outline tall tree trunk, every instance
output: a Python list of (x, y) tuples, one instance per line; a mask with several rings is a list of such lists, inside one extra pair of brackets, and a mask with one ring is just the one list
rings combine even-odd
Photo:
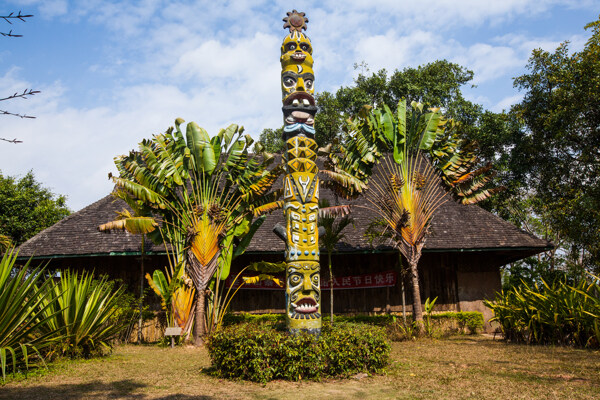
[(405, 287), (404, 282), (403, 275), (400, 276), (401, 281), (401, 285), (402, 305), (402, 311), (404, 326), (406, 326), (406, 308), (405, 291)]
[(328, 257), (330, 281), (330, 322), (332, 326), (333, 324), (333, 315), (334, 317), (333, 308), (333, 285), (334, 283), (333, 278), (332, 267), (331, 256), (331, 252), (328, 252)]
[(143, 306), (144, 284), (145, 277), (144, 276), (144, 271), (145, 249), (145, 234), (142, 234), (141, 249), (141, 265), (140, 288), (139, 312), (138, 329), (138, 344), (141, 344), (143, 339), (142, 330), (143, 320), (142, 316)]
[(418, 263), (419, 257), (416, 255), (414, 255), (408, 259), (411, 272), (412, 285), (413, 293), (413, 318), (422, 333), (424, 326), (420, 291), (418, 271)]
[(194, 346), (201, 346), (205, 343), (203, 339), (206, 333), (205, 318), (205, 290), (200, 290), (196, 287), (196, 302), (195, 317), (194, 340)]
[(405, 273), (402, 261), (402, 253), (398, 251), (399, 261), (399, 269), (398, 278), (400, 282), (401, 286), (402, 308), (402, 313), (404, 326), (406, 327), (406, 309), (405, 288), (404, 279)]

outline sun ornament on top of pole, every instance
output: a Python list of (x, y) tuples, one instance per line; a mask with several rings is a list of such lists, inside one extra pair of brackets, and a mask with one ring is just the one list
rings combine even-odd
[(303, 13), (292, 10), (284, 20), (284, 29), (289, 28), (289, 34), (284, 38), (281, 50), (281, 82), (282, 86), (285, 148), (284, 156), (286, 172), (284, 182), (284, 200), (285, 232), (281, 232), (286, 242), (285, 258), (287, 263), (286, 274), (286, 322), (289, 332), (293, 334), (304, 332), (319, 335), (322, 324), (321, 320), (318, 230), (318, 218), (319, 181), (317, 174), (317, 144), (315, 140), (314, 117), (317, 110), (314, 98), (314, 80), (312, 50), (310, 39), (302, 32), (306, 27), (308, 20)]

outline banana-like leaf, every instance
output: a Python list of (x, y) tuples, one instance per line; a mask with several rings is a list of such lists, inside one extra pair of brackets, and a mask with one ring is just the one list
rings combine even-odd
[(243, 280), (245, 284), (255, 284), (261, 281), (270, 280), (272, 281), (280, 287), (283, 287), (283, 284), (280, 279), (277, 278), (272, 275), (266, 274), (258, 274), (260, 275), (249, 277), (242, 277)]
[(116, 220), (101, 225), (97, 228), (101, 231), (122, 230), (126, 230), (133, 234), (146, 234), (152, 232), (158, 227), (158, 223), (152, 217), (133, 217), (128, 210), (123, 210), (118, 216)]
[(441, 118), (441, 114), (438, 112), (433, 112), (423, 115), (425, 128), (423, 130), (420, 134), (420, 139), (418, 144), (418, 148), (422, 150), (429, 150), (431, 149), (436, 138), (437, 134), (440, 124), (444, 122)]
[(168, 306), (170, 302), (171, 298), (169, 291), (169, 282), (162, 271), (156, 269), (151, 277), (148, 272), (145, 276), (150, 286), (153, 290), (161, 299), (161, 304), (164, 310), (168, 310)]
[(237, 246), (236, 245), (233, 255), (233, 259), (241, 255), (245, 252), (256, 232), (264, 222), (266, 219), (266, 214), (258, 217), (255, 221), (252, 222), (248, 231), (242, 238)]
[(274, 263), (272, 262), (260, 261), (256, 262), (250, 264), (247, 268), (252, 271), (269, 274), (280, 273), (285, 271), (288, 265), (284, 262)]
[(190, 150), (193, 159), (195, 164), (196, 171), (201, 172), (204, 167), (204, 163), (203, 158), (205, 145), (209, 143), (210, 140), (206, 131), (194, 122), (187, 123), (186, 132), (187, 145)]
[(347, 199), (355, 198), (367, 188), (366, 183), (362, 180), (343, 171), (320, 170), (320, 172), (331, 179), (322, 181), (322, 185), (333, 190), (338, 194)]

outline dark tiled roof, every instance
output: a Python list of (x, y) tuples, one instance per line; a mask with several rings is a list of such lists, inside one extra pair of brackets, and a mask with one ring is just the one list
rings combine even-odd
[[(52, 256), (96, 255), (101, 254), (139, 252), (141, 247), (141, 241), (139, 236), (131, 234), (125, 231), (115, 231), (108, 233), (98, 231), (98, 225), (114, 220), (117, 212), (127, 207), (123, 201), (116, 199), (109, 194), (103, 198), (75, 213), (74, 213), (39, 233), (19, 247), (19, 257), (26, 257), (33, 256), (37, 257)], [(156, 246), (147, 240), (146, 248), (148, 252), (161, 250), (163, 246)]]
[[(77, 212), (39, 233), (21, 246), (19, 256), (24, 257), (34, 256), (39, 257), (135, 253), (140, 252), (140, 237), (121, 231), (109, 233), (98, 232), (97, 226), (115, 219), (116, 213), (126, 207), (125, 203), (109, 195)], [(551, 243), (524, 232), (507, 222), (475, 205), (466, 206), (448, 199), (437, 211), (431, 222), (431, 230), (426, 242), (424, 251), (494, 250), (510, 250), (529, 249), (529, 254), (538, 252), (550, 247)], [(366, 251), (372, 249), (364, 236), (364, 231), (375, 216), (373, 212), (364, 207), (368, 204), (362, 197), (350, 203), (353, 207), (354, 226), (348, 226), (345, 231), (346, 237), (343, 242), (338, 244), (338, 251)], [(252, 252), (273, 252), (284, 253), (284, 243), (271, 231), (276, 223), (284, 223), (282, 210), (276, 210), (268, 217), (255, 235), (247, 251)], [(321, 188), (321, 198), (327, 198), (331, 205), (348, 203), (337, 199), (331, 191)], [(154, 245), (148, 242), (146, 248), (148, 252), (162, 251), (163, 247)]]

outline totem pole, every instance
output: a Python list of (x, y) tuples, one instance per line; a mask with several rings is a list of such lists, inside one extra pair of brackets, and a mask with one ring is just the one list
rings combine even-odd
[(317, 176), (318, 168), (316, 164), (317, 144), (314, 139), (314, 118), (316, 111), (314, 96), (314, 81), (312, 47), (309, 38), (301, 31), (306, 30), (307, 17), (293, 9), (284, 20), (284, 29), (289, 28), (289, 33), (284, 39), (281, 49), (281, 79), (283, 99), (284, 132), (285, 148), (284, 156), (286, 172), (284, 183), (284, 213), (286, 226), (281, 236), (286, 240), (285, 256), (287, 265), (286, 272), (286, 322), (289, 333), (307, 332), (318, 335), (321, 328), (321, 321), (318, 230), (318, 213), (319, 181)]

